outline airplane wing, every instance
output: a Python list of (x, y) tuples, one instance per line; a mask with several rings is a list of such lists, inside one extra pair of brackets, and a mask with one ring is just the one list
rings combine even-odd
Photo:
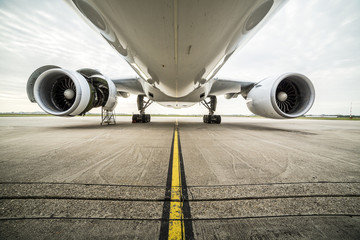
[(142, 85), (139, 78), (126, 78), (122, 79), (112, 79), (112, 81), (115, 85), (117, 89), (118, 93), (120, 93), (120, 95), (122, 95), (121, 93), (129, 93), (137, 95), (144, 94), (143, 86)]
[(245, 97), (248, 92), (252, 89), (255, 84), (254, 82), (238, 81), (222, 79), (214, 79), (213, 82), (209, 95), (224, 95), (226, 99), (235, 98), (240, 94)]

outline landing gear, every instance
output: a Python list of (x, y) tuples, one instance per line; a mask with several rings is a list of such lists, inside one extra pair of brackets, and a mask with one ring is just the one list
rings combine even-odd
[(144, 101), (144, 99), (145, 95), (138, 95), (137, 99), (137, 103), (138, 109), (140, 112), (140, 114), (134, 114), (132, 117), (132, 123), (145, 123), (150, 122), (151, 119), (150, 114), (145, 114), (145, 109), (153, 103), (153, 101), (149, 99), (146, 101)]
[(209, 114), (203, 116), (203, 121), (204, 123), (213, 124), (220, 124), (221, 122), (221, 116), (219, 115), (214, 115), (215, 109), (216, 111), (217, 100), (216, 96), (210, 96), (210, 101), (203, 100), (201, 103), (209, 110)]
[(104, 110), (102, 107), (101, 111), (101, 115), (102, 121), (100, 125), (106, 124), (110, 125), (111, 124), (116, 124), (115, 113), (115, 111)]
[(219, 115), (204, 115), (203, 117), (203, 121), (204, 123), (213, 124), (220, 124), (221, 122), (221, 116)]
[(134, 114), (132, 117), (132, 123), (145, 123), (150, 122), (151, 118), (150, 114)]

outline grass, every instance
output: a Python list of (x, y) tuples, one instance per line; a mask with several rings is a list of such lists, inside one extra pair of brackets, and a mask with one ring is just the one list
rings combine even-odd
[(358, 117), (354, 117), (351, 119), (348, 117), (300, 117), (297, 119), (305, 119), (320, 120), (360, 120), (360, 118)]
[(52, 115), (48, 114), (28, 114), (12, 113), (0, 113), (0, 117), (52, 117)]
[[(32, 113), (28, 114), (18, 113), (0, 113), (0, 117), (52, 117), (52, 115), (48, 114), (34, 113), (33, 115)], [(325, 117), (300, 117), (296, 119), (301, 119), (322, 120), (356, 120), (354, 121), (360, 120), (360, 117), (356, 116), (351, 119), (348, 117), (329, 117), (323, 116)], [(202, 117), (202, 115), (169, 115), (155, 114), (151, 114), (151, 116), (156, 117)], [(223, 117), (232, 117), (253, 118), (257, 118), (260, 116), (253, 116), (233, 115), (223, 115)], [(131, 118), (132, 114), (116, 114), (117, 117), (127, 116)], [(95, 117), (99, 117), (102, 115), (100, 114), (90, 114), (85, 116)]]

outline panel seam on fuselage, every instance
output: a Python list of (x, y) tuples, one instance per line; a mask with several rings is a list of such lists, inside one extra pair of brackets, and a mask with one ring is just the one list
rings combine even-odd
[[(177, 70), (178, 60), (178, 0), (174, 0), (174, 37), (174, 57), (175, 67)], [(178, 79), (176, 74), (175, 79), (175, 96), (178, 97)]]

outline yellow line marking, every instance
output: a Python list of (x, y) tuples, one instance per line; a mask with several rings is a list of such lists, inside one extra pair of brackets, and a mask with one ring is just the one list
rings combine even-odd
[(181, 174), (179, 154), (178, 136), (177, 120), (176, 125), (174, 136), (173, 156), (172, 169), (171, 193), (169, 222), (169, 226), (168, 239), (183, 239), (185, 235), (185, 231), (183, 219), (183, 215), (182, 206), (183, 208), (182, 199)]

